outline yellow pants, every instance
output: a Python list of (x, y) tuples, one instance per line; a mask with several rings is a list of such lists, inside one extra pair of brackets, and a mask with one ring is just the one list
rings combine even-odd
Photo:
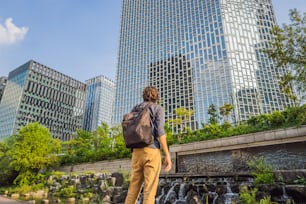
[(139, 194), (141, 190), (142, 183), (144, 183), (143, 196), (143, 204), (155, 204), (155, 197), (158, 185), (159, 176), (161, 168), (161, 157), (160, 150), (146, 147), (144, 148), (137, 148), (133, 149), (132, 158), (132, 171), (131, 176), (130, 183), (127, 196), (124, 204), (136, 204)]

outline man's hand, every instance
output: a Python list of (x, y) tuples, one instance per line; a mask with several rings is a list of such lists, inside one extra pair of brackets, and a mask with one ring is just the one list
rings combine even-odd
[(167, 144), (166, 137), (167, 136), (163, 135), (159, 137), (159, 141), (161, 145), (161, 147), (164, 153), (165, 157), (164, 161), (165, 169), (166, 172), (170, 171), (172, 167), (172, 163), (170, 155)]
[(169, 155), (165, 157), (164, 162), (165, 167), (164, 168), (165, 172), (169, 172), (171, 170), (172, 166), (172, 162), (170, 156)]

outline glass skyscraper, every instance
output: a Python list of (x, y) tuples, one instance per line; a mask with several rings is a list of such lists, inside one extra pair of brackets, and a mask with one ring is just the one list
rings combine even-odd
[(7, 77), (3, 76), (1, 77), (0, 78), (0, 104), (1, 102), (1, 101), (5, 87), (6, 87), (7, 79)]
[(184, 121), (184, 125), (194, 129), (200, 128), (202, 124), (207, 123), (209, 118), (208, 111), (209, 106), (213, 104), (218, 108), (228, 103), (234, 106), (230, 119), (233, 123), (245, 120), (254, 115), (283, 109), (292, 103), (281, 91), (278, 83), (279, 77), (287, 70), (277, 68), (262, 50), (266, 47), (271, 39), (270, 30), (276, 23), (271, 0), (155, 0), (123, 0), (121, 19), (121, 27), (118, 57), (116, 98), (115, 102), (114, 121), (118, 124), (122, 119), (122, 115), (127, 112), (137, 103), (142, 102), (142, 89), (149, 84), (159, 87), (161, 98), (161, 103), (165, 110), (166, 119), (176, 119), (175, 109), (180, 107), (196, 111), (189, 121)]
[(1, 115), (0, 120), (0, 140), (8, 136), (16, 134), (20, 128), (30, 122), (38, 122), (49, 129), (54, 138), (58, 138), (62, 140), (69, 140), (78, 128), (82, 128), (86, 89), (86, 84), (85, 84), (45, 66), (32, 60), (10, 72), (8, 78), (7, 83), (0, 106), (0, 111)]
[(104, 76), (98, 76), (91, 79), (84, 81), (87, 85), (87, 91), (85, 109), (84, 119), (84, 123), (83, 128), (88, 131), (93, 131), (103, 122), (107, 124), (111, 128), (113, 115), (112, 116), (113, 107), (115, 96), (115, 83), (111, 80)]

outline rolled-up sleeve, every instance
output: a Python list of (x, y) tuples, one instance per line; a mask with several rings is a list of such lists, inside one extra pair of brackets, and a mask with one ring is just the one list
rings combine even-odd
[(155, 124), (154, 123), (156, 130), (156, 136), (158, 137), (164, 135), (165, 133), (164, 127), (165, 123), (165, 117), (163, 108), (161, 106), (157, 106), (156, 111), (155, 117), (156, 117), (154, 122)]

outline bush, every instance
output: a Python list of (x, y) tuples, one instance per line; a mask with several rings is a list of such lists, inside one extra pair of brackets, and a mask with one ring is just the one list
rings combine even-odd
[(282, 126), (285, 122), (285, 117), (280, 111), (276, 111), (272, 113), (270, 119), (270, 123), (272, 127), (278, 127)]
[(76, 193), (74, 192), (76, 192), (76, 188), (73, 186), (67, 186), (69, 187), (65, 187), (61, 190), (60, 195), (60, 196), (64, 198), (68, 198), (75, 197)]
[(297, 178), (298, 179), (294, 180), (294, 183), (302, 185), (305, 185), (306, 187), (306, 178), (301, 176), (297, 176)]
[(298, 107), (291, 107), (283, 111), (282, 114), (284, 115), (287, 126), (293, 126), (291, 125), (298, 126), (306, 124), (306, 104), (302, 105), (304, 106)]
[(206, 134), (214, 138), (217, 138), (222, 132), (222, 131), (221, 127), (217, 124), (206, 124), (204, 127), (204, 132), (206, 132)]
[(256, 193), (258, 190), (259, 189), (255, 188), (251, 190), (249, 190), (247, 186), (243, 186), (240, 190), (239, 197), (240, 201), (241, 201), (245, 204), (256, 204)]
[(271, 126), (271, 120), (270, 122), (271, 115), (269, 114), (263, 114), (259, 115), (253, 116), (251, 118), (247, 120), (247, 124), (251, 126), (254, 126), (260, 129), (261, 130), (265, 130), (270, 128)]
[(263, 157), (254, 157), (252, 161), (247, 162), (247, 164), (251, 169), (251, 173), (254, 177), (254, 183), (255, 185), (262, 184), (273, 184), (275, 181), (274, 172), (273, 174), (273, 169), (272, 165), (269, 165)]

